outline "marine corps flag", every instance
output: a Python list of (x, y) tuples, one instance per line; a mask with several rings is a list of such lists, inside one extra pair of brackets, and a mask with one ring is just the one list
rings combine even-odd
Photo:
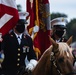
[(29, 17), (27, 18), (31, 21), (28, 22), (30, 22), (28, 27), (29, 33), (31, 36), (33, 40), (34, 45), (34, 49), (36, 52), (38, 59), (40, 58), (43, 53), (51, 44), (50, 40), (49, 39), (48, 35), (50, 35), (51, 26), (50, 23), (50, 19), (51, 21), (50, 16), (50, 12), (49, 1), (47, 0), (27, 0), (27, 12), (29, 12)]
[(11, 29), (15, 26), (19, 18), (18, 11), (17, 9), (15, 0), (0, 0), (0, 34), (1, 32), (3, 36), (4, 35)]

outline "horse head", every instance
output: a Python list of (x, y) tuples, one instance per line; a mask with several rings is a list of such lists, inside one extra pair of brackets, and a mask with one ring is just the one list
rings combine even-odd
[(64, 42), (56, 43), (50, 36), (50, 39), (53, 45), (51, 55), (51, 59), (52, 65), (51, 63), (52, 66), (51, 71), (51, 75), (76, 75), (73, 64), (74, 60), (72, 53), (72, 47), (71, 49), (69, 45), (71, 44), (72, 40), (72, 35), (65, 44)]
[(45, 51), (41, 57), (38, 61), (38, 63), (34, 69), (32, 71), (31, 75), (76, 75), (76, 73), (74, 72), (76, 72), (73, 67), (73, 63), (74, 59), (72, 53), (72, 48), (69, 47), (71, 46), (69, 46), (72, 41), (72, 37), (70, 37), (68, 41), (64, 43), (65, 42), (56, 43), (50, 36), (50, 40), (52, 43), (52, 45), (46, 50)]

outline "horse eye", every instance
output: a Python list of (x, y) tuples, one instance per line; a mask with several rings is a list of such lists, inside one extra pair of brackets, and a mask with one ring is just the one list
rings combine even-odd
[(57, 61), (61, 62), (59, 63), (64, 62), (64, 58), (59, 58), (59, 60)]

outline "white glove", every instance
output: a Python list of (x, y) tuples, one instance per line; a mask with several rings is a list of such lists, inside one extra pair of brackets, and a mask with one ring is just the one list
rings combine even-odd
[(35, 25), (37, 26), (34, 26), (33, 31), (35, 33), (39, 31), (39, 26)]
[(26, 64), (26, 69), (31, 70), (37, 65), (37, 61), (33, 59), (31, 59), (29, 64), (27, 66)]
[(37, 25), (33, 27), (33, 32), (32, 30), (31, 38), (33, 38), (35, 33), (39, 31), (39, 25), (38, 27)]

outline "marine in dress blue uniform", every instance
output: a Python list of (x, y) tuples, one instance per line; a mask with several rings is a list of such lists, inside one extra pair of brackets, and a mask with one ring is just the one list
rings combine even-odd
[[(23, 21), (25, 20), (20, 19), (18, 22), (18, 26), (16, 25), (14, 29), (13, 28), (13, 32), (12, 30), (9, 34), (6, 34), (3, 38), (1, 50), (5, 51), (4, 52), (5, 57), (3, 62), (2, 65), (2, 73), (5, 75), (17, 75), (17, 73), (20, 68), (20, 67), (25, 66), (26, 67), (27, 66), (27, 68), (32, 67), (28, 65), (26, 65), (24, 64), (26, 63), (25, 60), (26, 54), (28, 59), (28, 60), (32, 62), (28, 63), (32, 65), (33, 63), (33, 67), (35, 63), (35, 66), (37, 62), (36, 61), (37, 57), (36, 59), (36, 55), (33, 49), (33, 43), (31, 38), (29, 38), (31, 37), (23, 33), (24, 31), (25, 25), (24, 27), (24, 22)], [(16, 32), (21, 33), (19, 34), (21, 36), (20, 41), (21, 39), (21, 43), (19, 44), (17, 35), (18, 35)]]
[(53, 32), (51, 37), (57, 42), (66, 42), (68, 40), (64, 38), (64, 37), (66, 33), (66, 27), (67, 29), (66, 25), (68, 22), (66, 18), (64, 17), (60, 17), (53, 19), (51, 22), (52, 32)]

